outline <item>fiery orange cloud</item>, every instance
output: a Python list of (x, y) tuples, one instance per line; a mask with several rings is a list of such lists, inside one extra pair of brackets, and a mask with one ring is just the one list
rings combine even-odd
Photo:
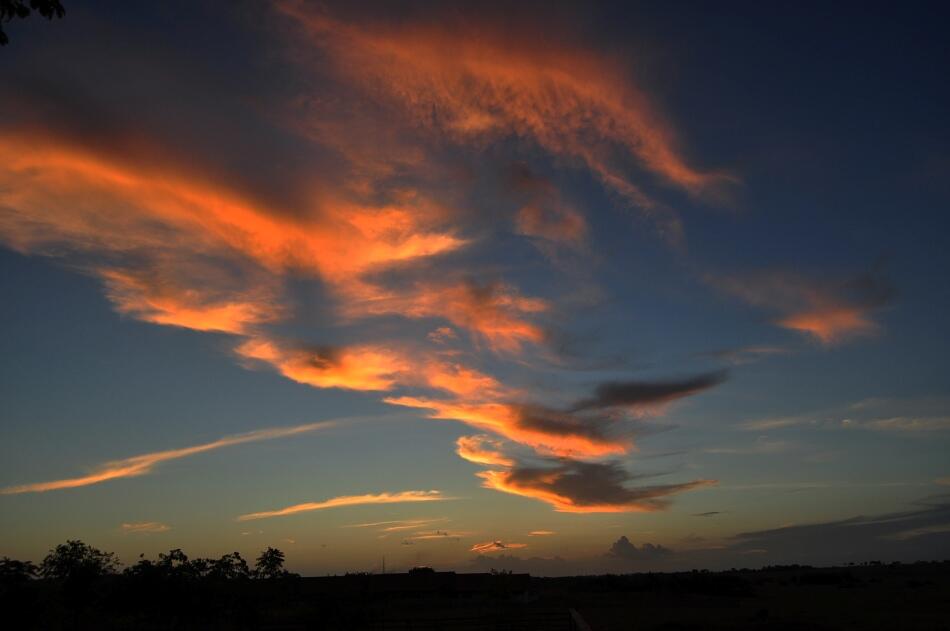
[(296, 382), (320, 388), (338, 388), (358, 390), (388, 390), (397, 383), (400, 373), (407, 373), (411, 366), (407, 359), (392, 351), (381, 347), (361, 346), (342, 348), (325, 347), (295, 348), (261, 337), (246, 339), (236, 349), (236, 353), (243, 358), (260, 362), (273, 366), (284, 376)]
[(546, 338), (542, 328), (528, 320), (530, 316), (547, 311), (550, 305), (542, 299), (521, 296), (514, 287), (499, 283), (479, 285), (472, 283), (447, 284), (419, 283), (408, 289), (399, 291), (365, 284), (350, 286), (347, 303), (343, 307), (346, 316), (359, 317), (395, 314), (410, 318), (444, 318), (456, 326), (470, 331), (496, 351), (515, 353), (526, 343), (540, 343)]
[(513, 460), (503, 455), (501, 451), (501, 441), (497, 440), (485, 435), (459, 437), (456, 442), (457, 448), (457, 453), (460, 457), (473, 463), (489, 465), (511, 466), (515, 464)]
[(528, 536), (552, 536), (556, 534), (556, 531), (544, 530), (536, 530), (528, 532)]
[(480, 554), (510, 549), (517, 549), (527, 547), (527, 544), (521, 543), (503, 542), (498, 540), (487, 542), (474, 544), (470, 549), (470, 552), (475, 552)]
[(156, 283), (154, 277), (145, 273), (118, 269), (100, 268), (98, 274), (106, 284), (107, 294), (118, 312), (146, 322), (186, 328), (201, 331), (212, 331), (236, 334), (245, 334), (255, 326), (279, 319), (282, 311), (267, 291), (259, 291), (256, 295), (249, 292), (213, 296), (209, 288), (199, 290), (182, 287), (160, 281)]
[(723, 174), (704, 172), (689, 166), (677, 151), (674, 134), (641, 92), (632, 86), (622, 65), (580, 48), (539, 42), (520, 31), (518, 37), (507, 37), (487, 25), (466, 23), (466, 29), (455, 29), (444, 23), (358, 24), (341, 22), (300, 2), (286, 1), (277, 5), (303, 28), (308, 42), (327, 51), (337, 66), (342, 80), (371, 89), (374, 96), (386, 95), (405, 109), (413, 123), (422, 128), (436, 127), (440, 133), (464, 141), (513, 135), (530, 140), (554, 155), (565, 156), (588, 166), (607, 186), (639, 203), (645, 197), (633, 183), (617, 174), (619, 169), (609, 163), (608, 156), (618, 150), (637, 159), (648, 170), (692, 193), (702, 193), (731, 178)]
[(436, 362), (432, 361), (425, 364), (422, 368), (422, 374), (426, 384), (430, 387), (442, 390), (461, 397), (492, 398), (507, 390), (495, 378), (458, 363)]
[(389, 397), (384, 400), (390, 404), (432, 410), (431, 418), (461, 421), (473, 427), (498, 434), (515, 442), (530, 446), (540, 453), (568, 457), (596, 457), (627, 452), (632, 443), (626, 438), (613, 438), (594, 434), (582, 423), (542, 425), (527, 423), (528, 418), (521, 407), (505, 403), (469, 403), (457, 401), (428, 399), (416, 397)]
[(713, 480), (698, 480), (681, 484), (634, 488), (626, 487), (614, 472), (603, 465), (572, 463), (561, 467), (545, 469), (533, 469), (491, 470), (477, 473), (483, 480), (484, 487), (542, 501), (551, 505), (557, 512), (588, 513), (651, 512), (664, 508), (666, 504), (665, 498), (672, 494), (715, 484)]
[(397, 386), (421, 386), (441, 390), (457, 396), (494, 396), (508, 390), (492, 377), (456, 362), (439, 361), (422, 354), (380, 346), (360, 345), (348, 347), (338, 347), (294, 345), (259, 336), (246, 339), (235, 350), (239, 357), (274, 367), (284, 376), (296, 382), (319, 388), (339, 388), (357, 390), (389, 390)]
[(334, 421), (323, 421), (303, 425), (266, 429), (225, 437), (215, 441), (194, 446), (145, 454), (103, 464), (90, 474), (82, 477), (8, 487), (0, 489), (0, 494), (5, 495), (40, 492), (88, 486), (115, 479), (140, 476), (151, 472), (155, 466), (165, 461), (174, 460), (226, 447), (247, 443), (286, 437), (333, 427), (338, 423)]
[(236, 521), (245, 521), (284, 516), (299, 513), (338, 507), (359, 505), (441, 501), (455, 499), (443, 496), (441, 492), (436, 490), (422, 491), (414, 490), (394, 493), (386, 493), (336, 497), (320, 502), (313, 502), (298, 504), (276, 510), (251, 513), (238, 516)]
[[(399, 205), (368, 207), (328, 196), (315, 200), (310, 213), (293, 218), (243, 198), (226, 189), (155, 165), (140, 165), (102, 155), (44, 136), (0, 136), (0, 201), (7, 210), (0, 215), (0, 239), (19, 251), (30, 253), (70, 251), (106, 255), (127, 255), (139, 252), (166, 253), (175, 262), (187, 257), (213, 255), (250, 262), (276, 275), (296, 268), (319, 276), (338, 289), (356, 281), (363, 274), (411, 260), (437, 255), (462, 247), (466, 242), (447, 231), (430, 231), (425, 227), (445, 220), (444, 212), (419, 195), (402, 195)], [(105, 279), (113, 284), (120, 308), (151, 321), (216, 330), (243, 331), (247, 324), (273, 319), (274, 314), (258, 305), (218, 304), (204, 310), (195, 308), (201, 297), (191, 294), (183, 307), (180, 298), (145, 291), (141, 277), (115, 271)]]

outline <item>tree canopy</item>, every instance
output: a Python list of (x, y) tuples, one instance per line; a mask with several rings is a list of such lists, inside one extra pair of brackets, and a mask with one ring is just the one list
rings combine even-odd
[(65, 17), (65, 9), (60, 0), (29, 0), (28, 4), (25, 0), (0, 0), (0, 46), (8, 44), (9, 39), (3, 29), (3, 25), (10, 22), (14, 19), (23, 19), (29, 16), (34, 11), (49, 20)]

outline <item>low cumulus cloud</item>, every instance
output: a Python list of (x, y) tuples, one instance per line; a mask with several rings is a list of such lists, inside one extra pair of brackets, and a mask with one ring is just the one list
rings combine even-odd
[(649, 561), (666, 558), (673, 554), (672, 550), (661, 545), (649, 543), (644, 543), (638, 547), (634, 544), (625, 536), (621, 536), (618, 540), (613, 543), (606, 554), (606, 556), (612, 559), (631, 561)]
[(519, 557), (512, 554), (501, 554), (472, 561), (472, 569), (485, 571), (491, 568), (531, 573), (540, 576), (614, 573), (618, 571), (686, 571), (694, 569), (725, 569), (733, 567), (761, 567), (769, 565), (800, 564), (823, 566), (871, 561), (904, 562), (950, 557), (950, 505), (945, 495), (920, 502), (905, 511), (801, 524), (741, 533), (718, 539), (687, 537), (688, 548), (674, 549), (658, 543), (635, 544), (623, 535), (611, 544), (605, 553), (598, 556)]

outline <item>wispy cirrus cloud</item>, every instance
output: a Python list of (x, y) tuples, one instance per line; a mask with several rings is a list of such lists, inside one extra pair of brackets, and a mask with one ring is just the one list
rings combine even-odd
[(160, 522), (149, 521), (151, 522), (130, 522), (121, 524), (120, 529), (124, 534), (152, 534), (166, 532), (171, 530), (171, 526)]
[(856, 426), (874, 430), (888, 432), (921, 433), (933, 432), (950, 430), (950, 417), (946, 416), (932, 417), (914, 417), (898, 416), (900, 417), (880, 418), (859, 423), (846, 419), (843, 423), (845, 427)]
[(308, 424), (260, 430), (226, 437), (210, 442), (188, 447), (150, 453), (105, 463), (86, 476), (6, 487), (0, 490), (0, 494), (9, 495), (44, 492), (88, 486), (112, 480), (146, 475), (161, 463), (219, 449), (237, 445), (294, 436), (338, 426), (338, 421), (322, 421)]
[(430, 524), (447, 521), (447, 518), (423, 518), (419, 519), (393, 520), (357, 524), (353, 524), (342, 526), (348, 528), (369, 528), (376, 529), (380, 532), (395, 532), (416, 529)]
[(707, 172), (691, 167), (678, 151), (674, 133), (643, 92), (633, 87), (621, 63), (584, 49), (521, 32), (513, 38), (487, 21), (465, 21), (464, 27), (452, 20), (418, 20), (397, 25), (373, 21), (349, 22), (300, 2), (286, 1), (277, 6), (297, 24), (306, 44), (326, 53), (338, 80), (398, 106), (411, 125), (466, 144), (487, 142), (513, 135), (528, 141), (555, 156), (566, 158), (586, 167), (602, 184), (649, 217), (662, 235), (674, 242), (682, 237), (677, 216), (650, 197), (625, 174), (619, 152), (666, 182), (697, 195), (711, 192), (735, 178), (722, 172)]
[(455, 498), (445, 496), (438, 490), (421, 491), (417, 490), (392, 493), (385, 493), (343, 496), (331, 498), (323, 501), (302, 503), (275, 510), (257, 512), (244, 514), (237, 517), (237, 521), (246, 521), (285, 516), (306, 512), (349, 506), (381, 504), (427, 502), (451, 500)]

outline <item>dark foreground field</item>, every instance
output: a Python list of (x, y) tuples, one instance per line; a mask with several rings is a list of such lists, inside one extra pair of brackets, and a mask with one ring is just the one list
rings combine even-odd
[(525, 629), (662, 630), (711, 629), (811, 629), (950, 630), (950, 562), (903, 565), (867, 565), (836, 568), (793, 567), (735, 571), (558, 578), (538, 578), (515, 574), (453, 574), (424, 570), (403, 574), (303, 578), (285, 575), (266, 579), (155, 574), (149, 575), (116, 574), (91, 578), (5, 580), (2, 589), (2, 628), (9, 629), (365, 629)]

